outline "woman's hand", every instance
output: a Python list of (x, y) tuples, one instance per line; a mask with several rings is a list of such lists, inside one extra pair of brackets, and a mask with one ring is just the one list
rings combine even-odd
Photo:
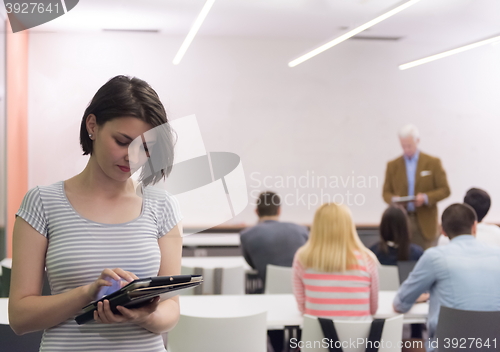
[(159, 297), (155, 297), (146, 305), (136, 308), (129, 309), (125, 307), (121, 306), (117, 306), (117, 309), (122, 315), (113, 313), (110, 307), (109, 301), (105, 300), (102, 302), (98, 302), (97, 310), (94, 313), (94, 319), (96, 322), (108, 324), (115, 323), (131, 322), (139, 325), (145, 322), (149, 317), (155, 311), (158, 306), (160, 298)]
[(132, 273), (119, 268), (111, 269), (106, 268), (102, 271), (100, 275), (92, 284), (86, 285), (86, 291), (88, 296), (91, 301), (95, 300), (98, 293), (101, 287), (106, 286), (111, 286), (112, 284), (109, 279), (113, 279), (117, 281), (121, 281), (123, 279), (129, 282), (139, 278), (136, 275)]

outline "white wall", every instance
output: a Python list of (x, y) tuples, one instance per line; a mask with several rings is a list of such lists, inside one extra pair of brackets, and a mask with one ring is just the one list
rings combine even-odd
[[(289, 206), (284, 206), (283, 219), (310, 224), (316, 204), (295, 203), (296, 192), (313, 200), (322, 193), (319, 188), (280, 188), (279, 176), (288, 177), (314, 176), (338, 177), (371, 180), (371, 188), (361, 188), (358, 184), (324, 189), (327, 194), (357, 194), (358, 205), (351, 206), (356, 223), (377, 223), (385, 207), (381, 195), (386, 162), (401, 153), (396, 134), (399, 127), (411, 121), (420, 127), (422, 137), (421, 149), (442, 159), (452, 191), (452, 196), (439, 204), (441, 209), (450, 203), (461, 201), (466, 190), (473, 186), (484, 188), (493, 196), (493, 206), (486, 220), (500, 223), (500, 187), (496, 157), (500, 150), (498, 139), (500, 107), (500, 45), (485, 47), (406, 71), (399, 71), (396, 65), (437, 51), (418, 43), (394, 42), (349, 41), (293, 69), (287, 67), (287, 62), (317, 44), (313, 42), (251, 39), (197, 37), (180, 65), (172, 66), (171, 61), (184, 38), (157, 34), (127, 33), (77, 34), (32, 33), (30, 37), (29, 146), (29, 185), (47, 184), (70, 177), (83, 169), (87, 157), (82, 157), (78, 142), (79, 124), (86, 106), (97, 89), (115, 74), (134, 75), (147, 81), (158, 91), (172, 119), (196, 113), (208, 151), (233, 151), (241, 156), (251, 195), (265, 188), (256, 184), (267, 176), (273, 188), (288, 199)], [(253, 223), (256, 219), (251, 205), (232, 222)]]

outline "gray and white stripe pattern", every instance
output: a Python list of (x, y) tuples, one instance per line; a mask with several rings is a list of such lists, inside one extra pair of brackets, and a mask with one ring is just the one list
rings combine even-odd
[[(102, 224), (84, 218), (77, 213), (68, 201), (64, 191), (64, 181), (52, 185), (32, 188), (26, 195), (17, 214), (31, 225), (37, 231), (48, 238), (48, 248), (46, 258), (46, 266), (52, 294), (58, 294), (89, 283), (95, 280), (104, 268), (120, 268), (134, 273), (139, 277), (157, 276), (161, 258), (158, 243), (159, 238), (170, 231), (181, 219), (179, 205), (175, 199), (162, 190), (150, 187), (144, 189), (142, 213), (139, 217), (129, 222), (120, 224)], [(45, 330), (40, 352), (73, 351), (122, 351), (165, 352), (161, 336), (150, 332), (134, 324), (103, 324), (91, 323), (80, 326), (72, 318), (56, 326)]]

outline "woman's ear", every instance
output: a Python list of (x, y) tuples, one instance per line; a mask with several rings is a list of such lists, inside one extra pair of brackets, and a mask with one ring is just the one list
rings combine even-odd
[[(97, 130), (96, 116), (93, 114), (89, 114), (86, 119), (86, 126), (88, 134), (93, 136), (96, 134)], [(89, 138), (93, 139), (92, 137)]]

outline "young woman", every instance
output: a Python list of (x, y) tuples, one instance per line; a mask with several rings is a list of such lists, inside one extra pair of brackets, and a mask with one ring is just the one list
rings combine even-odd
[(380, 226), (380, 234), (381, 240), (370, 248), (375, 254), (382, 265), (397, 265), (397, 261), (417, 261), (423, 253), (423, 248), (415, 244), (410, 243), (410, 233), (407, 215), (405, 210), (398, 206), (389, 206), (383, 214)]
[[(417, 261), (423, 253), (423, 248), (415, 244), (410, 243), (410, 234), (409, 221), (405, 209), (399, 206), (391, 205), (384, 211), (380, 226), (380, 234), (381, 240), (369, 248), (377, 257), (382, 265), (397, 265), (397, 261)], [(422, 334), (423, 324), (411, 324), (411, 338), (422, 338)], [(429, 297), (428, 293), (423, 293), (417, 301), (422, 302), (426, 301)]]
[[(9, 318), (12, 329), (19, 334), (45, 329), (40, 351), (127, 351), (156, 352), (165, 351), (160, 333), (167, 331), (174, 327), (179, 317), (179, 305), (176, 297), (160, 302), (156, 299), (141, 308), (130, 309), (119, 307), (120, 315), (110, 311), (109, 302), (100, 303), (94, 315), (95, 322), (79, 326), (73, 320), (83, 307), (96, 298), (101, 287), (112, 285), (111, 279), (128, 282), (139, 277), (179, 274), (182, 248), (182, 230), (178, 205), (175, 199), (162, 190), (145, 186), (153, 184), (170, 173), (173, 157), (173, 138), (164, 108), (154, 90), (145, 81), (117, 75), (98, 90), (85, 112), (81, 123), (80, 140), (84, 154), (90, 155), (87, 165), (81, 173), (67, 180), (48, 186), (35, 187), (27, 193), (17, 214), (14, 228), (12, 278), (9, 302)], [(154, 154), (156, 167), (142, 172), (142, 188), (137, 192), (130, 176), (141, 164), (147, 165)], [(41, 296), (44, 269), (46, 268), (52, 292), (52, 296)], [(145, 150), (129, 154), (129, 146), (135, 139)], [(163, 162), (158, 168), (158, 160)]]
[(293, 271), (294, 293), (298, 304), (299, 310), (303, 313), (326, 318), (351, 319), (371, 319), (372, 315), (376, 313), (378, 306), (378, 283), (377, 260), (373, 254), (361, 242), (356, 232), (350, 211), (347, 206), (331, 203), (323, 205), (316, 211), (309, 238), (305, 245), (298, 250), (294, 258)]

